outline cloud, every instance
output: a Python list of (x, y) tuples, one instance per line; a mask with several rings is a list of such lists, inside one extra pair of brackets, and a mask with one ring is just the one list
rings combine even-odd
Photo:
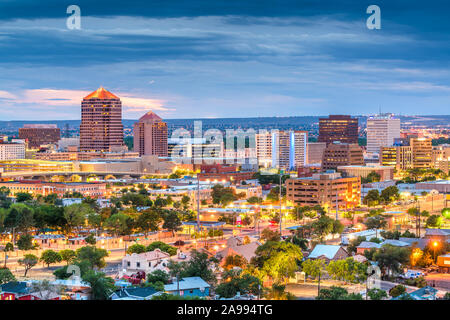
[[(59, 107), (67, 107), (80, 106), (81, 100), (91, 92), (82, 90), (76, 90), (54, 89), (45, 88), (41, 89), (27, 89), (15, 94), (5, 91), (0, 91), (0, 99), (4, 98), (7, 99), (6, 103), (12, 105), (29, 105), (38, 107), (42, 106)], [(130, 93), (122, 92), (118, 91), (116, 94), (121, 99), (124, 113), (134, 113), (138, 112), (143, 113), (149, 110), (162, 111), (168, 111), (169, 109), (164, 106), (165, 101), (158, 99), (139, 97)]]

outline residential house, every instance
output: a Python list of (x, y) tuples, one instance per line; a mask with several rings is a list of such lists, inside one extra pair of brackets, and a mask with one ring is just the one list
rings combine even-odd
[(415, 291), (408, 293), (404, 293), (401, 295), (390, 300), (399, 300), (404, 296), (408, 294), (414, 300), (436, 300), (436, 295), (438, 292), (438, 290), (434, 288), (429, 286), (425, 286), (425, 287), (419, 289)]
[(153, 287), (128, 287), (126, 288), (122, 288), (118, 290), (111, 295), (111, 300), (149, 300), (154, 296), (159, 295), (161, 292), (156, 291)]
[(342, 247), (338, 245), (329, 245), (317, 244), (312, 251), (308, 256), (307, 259), (322, 259), (328, 261), (326, 262), (344, 259), (350, 256), (348, 252)]
[(139, 271), (143, 271), (147, 274), (152, 272), (156, 270), (168, 271), (167, 267), (170, 257), (168, 253), (164, 252), (159, 249), (155, 249), (154, 251), (146, 252), (139, 254), (134, 253), (126, 255), (122, 260), (122, 274), (130, 275)]
[(255, 253), (257, 248), (262, 244), (256, 241), (243, 245), (236, 245), (228, 246), (224, 249), (218, 252), (217, 252), (216, 256), (218, 259), (222, 259), (222, 263), (224, 262), (226, 257), (230, 255), (239, 255), (241, 256), (249, 263), (254, 256), (255, 258), (256, 254)]
[(0, 300), (59, 300), (62, 298), (59, 294), (47, 291), (33, 291), (33, 288), (29, 282), (24, 282), (12, 281), (4, 284), (0, 286)]
[(381, 246), (382, 245), (374, 242), (366, 241), (362, 241), (356, 248), (356, 253), (359, 254), (364, 254), (365, 250), (370, 251), (372, 248), (379, 249)]
[(210, 285), (200, 277), (186, 277), (173, 282), (173, 283), (165, 285), (164, 288), (165, 292), (176, 295), (185, 296), (192, 296), (205, 297), (209, 296)]

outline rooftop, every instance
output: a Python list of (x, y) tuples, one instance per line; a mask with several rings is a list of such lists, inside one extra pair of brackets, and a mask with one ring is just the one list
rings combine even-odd
[(120, 98), (105, 89), (102, 86), (95, 91), (89, 94), (88, 96), (84, 97), (84, 100), (95, 99), (118, 99)]
[(179, 280), (177, 284), (176, 280), (174, 283), (165, 285), (164, 288), (165, 291), (175, 291), (180, 290), (199, 289), (203, 289), (208, 288), (211, 286), (201, 278), (199, 277), (187, 277)]
[(308, 258), (318, 258), (322, 256), (324, 256), (328, 259), (333, 259), (337, 253), (341, 246), (337, 245), (325, 245), (319, 244), (314, 247), (313, 251), (309, 254)]

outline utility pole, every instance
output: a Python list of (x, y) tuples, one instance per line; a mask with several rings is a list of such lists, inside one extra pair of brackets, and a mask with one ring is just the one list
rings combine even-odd
[(200, 232), (200, 182), (199, 177), (197, 172), (197, 232)]
[(336, 190), (336, 220), (338, 220), (338, 187)]
[(279, 211), (280, 215), (279, 226), (280, 237), (281, 239), (282, 231), (282, 211), (281, 207), (282, 201), (282, 191), (281, 193), (282, 187), (282, 170), (280, 170), (280, 177), (279, 194), (279, 201), (280, 199), (279, 206)]

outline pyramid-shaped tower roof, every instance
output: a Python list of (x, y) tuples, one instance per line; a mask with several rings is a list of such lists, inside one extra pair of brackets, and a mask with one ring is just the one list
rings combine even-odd
[(89, 94), (88, 96), (84, 97), (85, 100), (90, 99), (118, 99), (120, 98), (105, 89), (102, 86), (95, 91)]
[(162, 118), (157, 115), (152, 111), (149, 111), (139, 119), (140, 122), (145, 121), (162, 121)]

